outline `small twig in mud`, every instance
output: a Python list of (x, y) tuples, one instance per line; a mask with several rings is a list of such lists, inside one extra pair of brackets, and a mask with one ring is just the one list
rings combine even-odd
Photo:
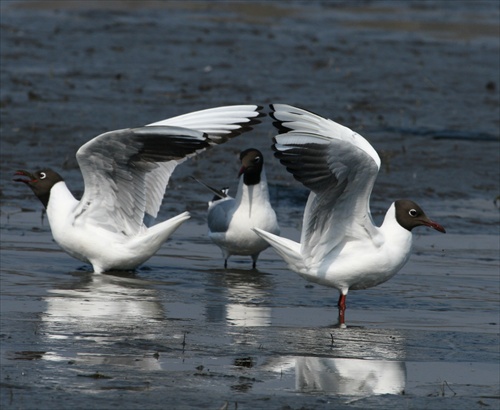
[(184, 354), (186, 343), (186, 332), (184, 332), (182, 346), (182, 351)]
[(453, 395), (454, 397), (457, 393), (451, 388), (447, 382), (448, 381), (443, 381), (442, 385), (441, 386), (441, 394), (444, 398), (445, 394), (445, 386), (447, 386), (449, 390), (453, 392)]
[(332, 333), (330, 333), (331, 339), (331, 345), (333, 348), (334, 344), (334, 338)]

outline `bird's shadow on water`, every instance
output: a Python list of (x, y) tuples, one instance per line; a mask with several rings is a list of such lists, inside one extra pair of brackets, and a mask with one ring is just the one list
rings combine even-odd
[(248, 269), (240, 268), (236, 268), (232, 267), (226, 268), (220, 267), (222, 268), (215, 268), (207, 269), (207, 272), (214, 274), (223, 274), (227, 276), (241, 277), (242, 279), (251, 278), (258, 278), (266, 276), (271, 276), (271, 274), (265, 271), (261, 270), (257, 268), (246, 268)]
[(138, 270), (114, 270), (108, 271), (101, 273), (95, 273), (90, 265), (85, 265), (80, 267), (75, 270), (69, 271), (67, 274), (72, 277), (79, 278), (84, 282), (88, 281), (89, 283), (93, 278), (102, 276), (103, 278), (114, 279), (112, 278), (131, 279), (141, 279), (137, 271)]
[[(147, 284), (151, 284), (158, 281), (158, 276), (155, 271), (158, 270), (145, 265), (132, 270), (112, 270), (101, 273), (95, 273), (90, 265), (83, 265), (75, 270), (69, 271), (68, 275), (84, 279), (86, 278), (90, 281), (96, 277), (102, 277), (111, 280), (115, 279), (118, 281), (122, 279), (123, 283), (130, 282), (128, 283)], [(169, 281), (161, 280), (160, 283), (173, 284), (178, 283), (175, 281)]]
[(218, 269), (208, 269), (206, 272), (211, 279), (210, 281), (215, 284), (224, 288), (246, 287), (263, 290), (271, 290), (274, 286), (271, 274), (257, 269), (222, 268)]
[(73, 281), (65, 285), (58, 285), (58, 288), (64, 288), (81, 289), (89, 287), (89, 286), (94, 287), (98, 284), (113, 284), (125, 287), (131, 287), (138, 288), (146, 286), (150, 282), (145, 279), (136, 271), (108, 271), (104, 273), (95, 273), (91, 267), (84, 266), (75, 270), (67, 272), (68, 277), (78, 280), (77, 284)]

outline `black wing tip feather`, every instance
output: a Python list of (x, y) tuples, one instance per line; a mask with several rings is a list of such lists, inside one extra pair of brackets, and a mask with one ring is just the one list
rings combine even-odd
[(304, 144), (284, 144), (288, 147), (284, 152), (276, 147), (276, 138), (273, 139), (275, 143), (271, 147), (274, 152), (274, 156), (298, 182), (303, 184), (311, 190), (315, 190), (323, 186), (328, 181), (335, 177), (331, 175), (326, 164), (322, 162), (315, 163), (315, 160), (322, 156), (324, 152), (322, 145), (312, 143)]
[[(130, 157), (131, 162), (141, 161), (152, 162), (164, 162), (172, 160), (179, 160), (199, 150), (208, 148), (210, 146), (208, 134), (202, 133), (198, 136), (177, 134), (166, 137), (165, 133), (156, 133), (155, 127), (150, 126), (132, 130), (132, 132), (142, 130), (149, 131), (135, 136), (136, 140), (140, 144), (136, 154)], [(158, 129), (165, 129), (165, 127), (158, 127)]]
[(258, 113), (257, 116), (251, 117), (250, 117), (248, 122), (240, 123), (240, 125), (244, 125), (246, 129), (246, 127), (251, 127), (261, 123), (262, 122), (261, 120), (262, 118), (267, 116), (267, 114), (263, 111), (263, 106), (258, 105), (256, 109), (254, 111)]
[(249, 118), (249, 121), (242, 123), (237, 123), (243, 127), (241, 128), (249, 128), (262, 122), (260, 119), (268, 115), (263, 111), (264, 107), (263, 106), (257, 105), (254, 111), (257, 112), (257, 115)]
[(218, 143), (221, 143), (247, 132), (251, 131), (254, 127), (262, 122), (261, 119), (267, 115), (263, 110), (263, 106), (257, 105), (254, 111), (257, 112), (257, 115), (253, 117), (247, 117), (249, 121), (234, 123), (240, 127), (234, 130), (229, 133), (222, 136), (218, 136)]
[[(278, 130), (280, 135), (281, 134), (286, 133), (290, 131), (293, 131), (294, 129), (286, 126), (285, 124), (286, 122), (278, 119), (274, 114), (277, 111), (274, 106), (279, 104), (269, 104), (269, 107), (271, 110), (270, 114), (269, 114), (272, 119), (274, 119), (273, 124)], [(324, 118), (324, 117), (310, 110), (305, 109), (301, 107), (288, 104), (281, 104), (280, 102), (280, 105), (287, 105), (293, 108), (296, 108), (311, 114), (312, 115), (322, 118)], [(296, 113), (300, 116), (302, 114)]]
[(284, 122), (275, 117), (274, 112), (275, 114), (276, 110), (274, 106), (276, 104), (269, 104), (269, 109), (270, 107), (271, 111), (268, 115), (274, 120), (272, 123), (274, 127), (278, 130), (279, 134), (282, 134), (291, 131), (292, 129), (284, 125), (283, 126)]

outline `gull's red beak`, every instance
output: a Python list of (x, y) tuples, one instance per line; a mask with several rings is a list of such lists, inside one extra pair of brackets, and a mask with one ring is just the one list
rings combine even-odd
[(37, 178), (34, 175), (27, 171), (21, 170), (17, 170), (14, 175), (19, 175), (27, 178), (29, 179), (19, 178), (15, 178), (14, 181), (18, 182), (22, 182), (26, 184), (37, 182)]
[(446, 233), (445, 228), (439, 224), (430, 220), (424, 222), (425, 225), (430, 227), (440, 232), (445, 233)]

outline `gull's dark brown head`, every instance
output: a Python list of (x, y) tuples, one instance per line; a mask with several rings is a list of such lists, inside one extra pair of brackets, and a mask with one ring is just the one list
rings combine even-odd
[(444, 227), (428, 218), (425, 213), (418, 204), (410, 200), (404, 199), (395, 201), (396, 217), (397, 222), (404, 228), (410, 231), (417, 226), (428, 226), (440, 232), (445, 233)]
[(50, 191), (57, 182), (63, 181), (63, 178), (56, 172), (50, 169), (44, 169), (33, 173), (23, 170), (19, 170), (14, 174), (19, 177), (13, 179), (15, 181), (24, 183), (29, 186), (40, 200), (46, 209), (50, 196)]
[(242, 165), (238, 174), (239, 178), (242, 174), (244, 177), (244, 183), (247, 185), (254, 185), (260, 183), (262, 169), (263, 169), (264, 160), (262, 154), (259, 150), (251, 148), (243, 151), (240, 154), (240, 159)]

